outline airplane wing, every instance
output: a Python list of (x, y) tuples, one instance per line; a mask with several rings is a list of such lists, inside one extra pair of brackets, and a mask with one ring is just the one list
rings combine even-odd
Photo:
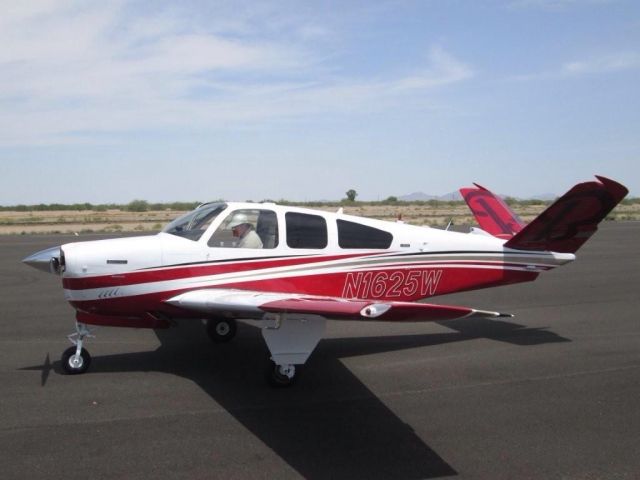
[(380, 301), (326, 297), (315, 297), (299, 295), (224, 289), (202, 289), (186, 292), (171, 298), (166, 302), (178, 307), (207, 314), (226, 313), (255, 316), (265, 313), (316, 314), (327, 318), (349, 320), (408, 321), (439, 321), (470, 317), (496, 318), (501, 317), (509, 317), (513, 315), (458, 306), (451, 306), (412, 302)]

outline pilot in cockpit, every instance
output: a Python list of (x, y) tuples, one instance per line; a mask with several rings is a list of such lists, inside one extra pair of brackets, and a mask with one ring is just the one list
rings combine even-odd
[(233, 236), (240, 240), (236, 246), (238, 248), (248, 248), (259, 249), (263, 248), (263, 243), (262, 241), (256, 232), (253, 225), (249, 221), (247, 215), (243, 213), (237, 213), (234, 217), (229, 226), (233, 233)]

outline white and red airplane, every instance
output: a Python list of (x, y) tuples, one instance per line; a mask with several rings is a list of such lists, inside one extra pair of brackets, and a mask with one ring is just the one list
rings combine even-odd
[(84, 373), (92, 360), (84, 345), (89, 332), (87, 325), (145, 328), (167, 328), (177, 321), (207, 320), (207, 332), (214, 342), (228, 342), (236, 333), (236, 319), (259, 319), (271, 357), (269, 380), (274, 386), (288, 386), (296, 377), (296, 365), (304, 364), (324, 334), (326, 319), (385, 321), (436, 321), (472, 316), (490, 318), (512, 315), (495, 312), (417, 302), (430, 296), (534, 280), (540, 273), (575, 260), (575, 251), (597, 230), (597, 225), (628, 194), (627, 188), (612, 180), (601, 177), (575, 186), (526, 226), (499, 197), (479, 185), (460, 190), (480, 226), (464, 233), (358, 217), (266, 203), (207, 203), (173, 221), (158, 235), (71, 243), (41, 251), (22, 260), (28, 265), (61, 275), (65, 298), (76, 309), (76, 333), (69, 336), (74, 345), (62, 354), (62, 366), (68, 374)]

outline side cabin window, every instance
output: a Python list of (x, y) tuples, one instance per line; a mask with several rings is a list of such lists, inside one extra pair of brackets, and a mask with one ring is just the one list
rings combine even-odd
[(393, 236), (388, 232), (375, 228), (357, 223), (343, 220), (337, 220), (338, 240), (339, 246), (344, 249), (385, 249), (389, 248), (393, 240)]
[(208, 242), (208, 246), (213, 247), (236, 248), (269, 249), (277, 248), (278, 242), (278, 227), (276, 213), (270, 210), (252, 209), (242, 209), (231, 212), (229, 215), (216, 230)]
[(309, 249), (322, 249), (327, 247), (328, 243), (327, 224), (323, 216), (291, 212), (287, 212), (285, 216), (286, 222), (287, 240), (287, 244), (290, 248)]

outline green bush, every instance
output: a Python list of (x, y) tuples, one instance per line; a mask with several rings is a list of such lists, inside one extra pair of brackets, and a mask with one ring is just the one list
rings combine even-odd
[(132, 212), (145, 212), (149, 210), (149, 203), (146, 201), (137, 199), (132, 201), (126, 206), (126, 210)]

